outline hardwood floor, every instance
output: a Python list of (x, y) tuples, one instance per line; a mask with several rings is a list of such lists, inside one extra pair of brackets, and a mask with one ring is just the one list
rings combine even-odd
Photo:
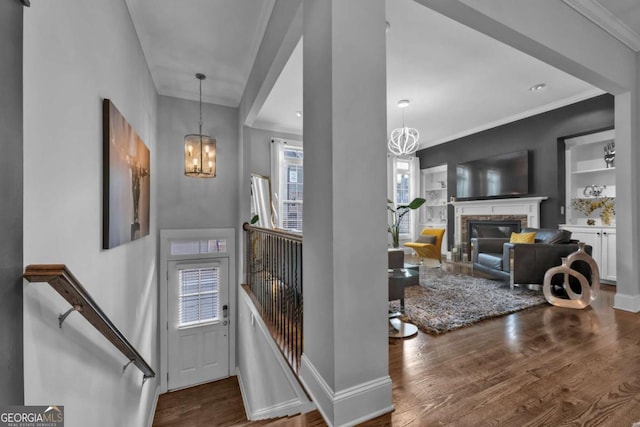
[[(640, 420), (640, 315), (612, 309), (615, 287), (603, 286), (602, 292), (592, 306), (584, 310), (565, 309), (544, 305), (437, 336), (431, 336), (419, 332), (416, 337), (402, 340), (389, 339), (389, 370), (393, 383), (393, 400), (395, 411), (367, 422), (363, 426), (618, 426), (629, 427)], [(326, 425), (317, 411), (290, 418), (252, 422), (246, 420), (236, 377), (160, 396), (153, 426), (321, 426)], [(466, 266), (445, 264), (444, 268), (465, 270)]]

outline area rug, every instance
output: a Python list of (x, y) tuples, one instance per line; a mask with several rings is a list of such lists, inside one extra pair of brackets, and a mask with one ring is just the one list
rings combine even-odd
[[(498, 317), (538, 305), (546, 302), (542, 292), (517, 287), (512, 290), (506, 282), (473, 277), (447, 272), (440, 268), (433, 268), (425, 271), (420, 278), (420, 285), (405, 287), (405, 313), (401, 320), (414, 324), (422, 331), (433, 335), (437, 335), (467, 326), (486, 319)], [(399, 302), (394, 301), (389, 304), (391, 310), (397, 311), (401, 308)]]

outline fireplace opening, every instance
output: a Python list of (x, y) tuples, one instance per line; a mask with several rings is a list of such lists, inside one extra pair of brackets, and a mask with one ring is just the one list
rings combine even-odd
[(521, 222), (512, 220), (492, 220), (488, 221), (484, 220), (480, 221), (476, 220), (469, 220), (467, 223), (467, 248), (470, 247), (471, 238), (484, 238), (488, 237), (499, 238), (509, 238), (512, 232), (520, 232), (521, 228)]

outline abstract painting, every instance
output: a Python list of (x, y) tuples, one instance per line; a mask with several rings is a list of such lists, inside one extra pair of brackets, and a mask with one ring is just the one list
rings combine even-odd
[(110, 100), (106, 98), (103, 103), (103, 249), (109, 249), (128, 242), (149, 235), (150, 207), (150, 152), (144, 143)]

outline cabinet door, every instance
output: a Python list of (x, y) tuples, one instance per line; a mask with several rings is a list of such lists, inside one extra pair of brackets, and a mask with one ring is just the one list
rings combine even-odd
[(612, 281), (616, 281), (616, 230), (603, 230), (602, 235), (601, 262), (597, 264), (599, 265), (601, 278), (607, 280)]
[(596, 262), (599, 268), (601, 278), (603, 274), (602, 269), (601, 244), (601, 229), (597, 228), (592, 230), (578, 229), (574, 229), (566, 228), (572, 232), (571, 239), (579, 240), (592, 247), (592, 256)]

